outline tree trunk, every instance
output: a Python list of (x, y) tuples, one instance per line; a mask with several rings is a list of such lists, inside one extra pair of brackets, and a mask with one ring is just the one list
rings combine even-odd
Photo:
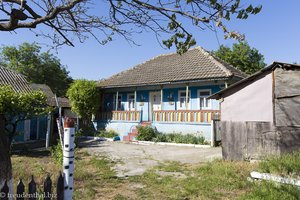
[(6, 180), (10, 190), (11, 195), (13, 193), (12, 182), (12, 167), (10, 153), (10, 146), (11, 146), (8, 134), (5, 133), (5, 125), (4, 116), (2, 115), (0, 115), (0, 190), (3, 186)]

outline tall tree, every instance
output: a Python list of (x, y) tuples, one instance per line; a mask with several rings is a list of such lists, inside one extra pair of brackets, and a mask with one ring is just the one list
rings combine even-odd
[(97, 92), (96, 82), (82, 79), (80, 80), (75, 80), (71, 85), (67, 92), (67, 95), (71, 103), (72, 110), (83, 119), (83, 128), (86, 132), (87, 131), (90, 124), (91, 123), (92, 115), (95, 114), (99, 106), (100, 101), (99, 92)]
[(257, 49), (253, 48), (251, 48), (247, 42), (239, 42), (241, 43), (237, 43), (233, 44), (232, 49), (223, 45), (221, 45), (219, 49), (215, 52), (214, 53), (215, 56), (228, 63), (239, 69), (249, 75), (254, 73), (259, 70), (260, 70), (266, 66), (264, 62), (264, 57)]
[(47, 112), (47, 108), (46, 97), (41, 91), (29, 93), (20, 93), (13, 91), (11, 87), (7, 86), (0, 86), (0, 131), (4, 130), (0, 135), (0, 186), (2, 186), (5, 180), (9, 183), (10, 187), (10, 193), (12, 193), (12, 167), (11, 163), (10, 150), (13, 137), (16, 135), (16, 130), (18, 123), (22, 121)]
[[(225, 37), (238, 38), (244, 37), (235, 31), (231, 31), (226, 27), (226, 22), (235, 18), (240, 19), (247, 19), (249, 15), (253, 15), (259, 13), (262, 7), (260, 6), (253, 6), (244, 0), (185, 0), (187, 1), (173, 0), (164, 1), (158, 0), (149, 1), (135, 0), (108, 0), (104, 1), (88, 0), (32, 0), (28, 1), (24, 0), (1, 0), (0, 16), (0, 31), (15, 31), (26, 28), (32, 30), (35, 35), (41, 35), (51, 39), (57, 45), (61, 45), (65, 44), (73, 46), (73, 38), (78, 38), (81, 42), (90, 36), (95, 38), (99, 43), (104, 44), (112, 39), (116, 35), (121, 35), (126, 39), (133, 42), (133, 37), (134, 33), (140, 33), (144, 31), (151, 31), (158, 36), (162, 33), (167, 33), (170, 37), (163, 42), (168, 47), (175, 45), (180, 53), (185, 52), (189, 46), (196, 44), (186, 22), (187, 20), (200, 30), (207, 28), (213, 30), (215, 26), (225, 33)], [(47, 31), (40, 32), (37, 28), (42, 25), (48, 27)]]
[(69, 75), (69, 73), (66, 69), (66, 67), (61, 64), (59, 59), (52, 54), (48, 52), (41, 52), (41, 47), (36, 44), (23, 43), (17, 47), (13, 46), (6, 46), (2, 48), (1, 54), (1, 63), (5, 66), (18, 72), (26, 76), (27, 80), (33, 83), (46, 84), (51, 88), (53, 92), (60, 96), (64, 96), (68, 87), (72, 81), (72, 79)]

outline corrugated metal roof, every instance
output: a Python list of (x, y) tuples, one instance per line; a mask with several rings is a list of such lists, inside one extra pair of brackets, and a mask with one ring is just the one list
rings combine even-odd
[(228, 78), (234, 76), (241, 78), (247, 77), (244, 73), (230, 65), (222, 61), (200, 47), (196, 47), (187, 51), (187, 52), (182, 55), (175, 53), (161, 55), (147, 61), (127, 70), (112, 76), (105, 80), (98, 82), (98, 86), (105, 88), (123, 87), (147, 85), (153, 85), (176, 82), (203, 80), (212, 80)]
[(11, 86), (14, 91), (21, 93), (21, 92), (28, 93), (32, 92), (32, 90), (29, 84), (23, 75), (20, 74), (14, 71), (9, 69), (2, 66), (0, 66), (0, 86), (7, 85)]

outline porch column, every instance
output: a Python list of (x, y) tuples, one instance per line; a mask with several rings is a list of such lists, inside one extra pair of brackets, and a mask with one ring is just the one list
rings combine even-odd
[(228, 86), (228, 84), (226, 80), (225, 82), (225, 88), (229, 87)]
[(134, 106), (136, 112), (137, 110), (137, 92), (135, 89), (134, 94)]
[(185, 107), (187, 111), (188, 109), (188, 104), (189, 90), (189, 86), (187, 82), (186, 87), (186, 96), (185, 100), (186, 98), (185, 103)]
[(115, 102), (116, 100), (115, 105), (116, 105), (115, 109), (117, 112), (118, 108), (118, 94), (119, 94), (117, 90), (116, 95), (116, 97)]
[(163, 86), (161, 86), (161, 110), (163, 110)]

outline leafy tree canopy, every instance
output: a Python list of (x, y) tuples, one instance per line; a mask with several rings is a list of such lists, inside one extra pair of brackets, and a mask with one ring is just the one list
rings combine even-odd
[[(16, 92), (9, 86), (0, 86), (0, 113), (4, 118), (5, 128), (5, 132), (8, 136), (10, 143), (16, 132), (17, 124), (21, 121), (32, 118), (32, 117), (44, 114), (49, 111), (46, 101), (46, 97), (41, 91), (37, 91), (30, 93), (20, 93)], [(1, 131), (0, 134), (4, 134)]]
[(33, 83), (45, 84), (49, 86), (52, 90), (55, 93), (59, 96), (64, 96), (68, 87), (72, 81), (72, 79), (69, 75), (69, 73), (66, 69), (66, 67), (61, 64), (59, 59), (52, 54), (48, 52), (41, 52), (41, 47), (36, 44), (23, 43), (17, 47), (13, 46), (6, 46), (2, 48), (0, 53), (1, 59), (1, 64), (22, 74), (26, 76), (27, 80)]
[(91, 120), (92, 115), (96, 113), (96, 112), (99, 107), (99, 94), (97, 91), (96, 82), (82, 79), (80, 80), (75, 80), (71, 85), (67, 92), (67, 96), (69, 99), (71, 103), (72, 109), (75, 113), (84, 119), (89, 120)]
[(264, 57), (257, 49), (253, 48), (251, 48), (247, 42), (239, 42), (241, 43), (237, 43), (233, 44), (232, 49), (226, 46), (222, 45), (220, 47), (214, 54), (215, 56), (228, 63), (239, 69), (249, 75), (254, 73), (259, 70), (263, 69), (266, 65), (264, 62)]
[[(227, 27), (226, 21), (237, 19), (247, 19), (249, 15), (254, 15), (260, 12), (262, 7), (253, 5), (244, 0), (188, 0), (184, 1), (176, 0), (170, 0), (166, 1), (156, 0), (148, 1), (144, 0), (108, 0), (104, 1), (94, 0), (32, 0), (28, 1), (22, 0), (0, 0), (1, 9), (0, 26), (0, 31), (16, 31), (19, 29), (30, 29), (36, 36), (43, 36), (53, 41), (54, 45), (63, 45), (65, 44), (73, 46), (73, 39), (78, 38), (81, 42), (90, 37), (94, 37), (99, 44), (104, 44), (112, 40), (116, 35), (120, 35), (130, 42), (134, 43), (134, 34), (138, 34), (144, 31), (152, 31), (156, 36), (160, 36), (165, 33), (171, 36), (162, 43), (168, 47), (175, 45), (179, 53), (186, 51), (189, 47), (195, 44), (190, 28), (186, 25), (190, 22), (201, 31), (205, 29), (215, 30), (215, 27), (224, 32), (224, 36), (232, 38), (241, 39), (243, 35), (231, 30)], [(40, 26), (48, 27), (47, 31), (41, 31)]]

